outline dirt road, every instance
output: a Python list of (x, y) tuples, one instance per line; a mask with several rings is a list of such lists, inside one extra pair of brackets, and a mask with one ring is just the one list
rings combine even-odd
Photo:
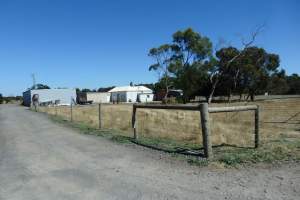
[(212, 170), (189, 165), (171, 157), (167, 154), (128, 144), (117, 144), (100, 137), (91, 136), (78, 134), (73, 130), (52, 122), (44, 114), (31, 112), (20, 106), (8, 105), (0, 105), (0, 199), (11, 200), (19, 199), (26, 200), (55, 200), (63, 199), (78, 200), (84, 200), (95, 199), (99, 200), (118, 199), (152, 199), (156, 200), (161, 199), (261, 199), (300, 199), (300, 166), (295, 164), (274, 168), (254, 168), (239, 170)]

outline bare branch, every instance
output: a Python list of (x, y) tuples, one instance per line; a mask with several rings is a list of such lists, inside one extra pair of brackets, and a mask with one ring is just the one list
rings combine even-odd
[[(227, 62), (226, 67), (227, 69), (231, 64), (233, 62), (240, 57), (241, 57), (244, 52), (244, 50), (252, 45), (255, 41), (257, 36), (262, 32), (266, 25), (264, 22), (262, 25), (256, 27), (255, 32), (254, 30), (251, 34), (251, 39), (247, 42), (242, 38), (243, 49), (235, 56)], [(213, 85), (208, 102), (210, 103), (211, 100), (217, 84), (218, 84), (219, 80), (219, 78), (222, 74), (223, 72), (219, 70), (219, 71), (212, 72), (212, 73), (210, 76), (210, 80)], [(234, 77), (235, 86), (236, 84), (236, 80), (239, 75), (240, 71), (238, 69)], [(215, 80), (212, 79), (216, 76)], [(213, 82), (214, 80), (214, 84)], [(215, 50), (216, 52), (216, 49)]]
[(246, 41), (242, 38), (242, 44), (244, 45), (244, 49), (250, 46), (255, 42), (256, 38), (263, 30), (266, 26), (266, 24), (264, 23), (261, 25), (257, 26), (255, 30), (251, 33), (251, 38), (248, 42), (244, 42)]
[(217, 52), (218, 50), (219, 49), (220, 49), (226, 45), (226, 46), (230, 46), (230, 44), (228, 42), (227, 43), (225, 39), (221, 38), (219, 38), (217, 43), (214, 48), (214, 51)]

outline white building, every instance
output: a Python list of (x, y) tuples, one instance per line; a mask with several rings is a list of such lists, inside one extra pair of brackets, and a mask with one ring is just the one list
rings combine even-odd
[(112, 95), (108, 92), (80, 92), (78, 93), (77, 94), (77, 102), (79, 103), (83, 102), (87, 102), (92, 101), (92, 103), (109, 103), (110, 101), (110, 95)]
[(23, 104), (26, 106), (30, 106), (32, 102), (32, 99), (33, 95), (37, 95), (38, 97), (39, 104), (49, 104), (66, 105), (70, 105), (72, 101), (74, 102), (76, 99), (76, 90), (74, 89), (31, 89), (33, 90), (29, 90), (23, 93)]
[(109, 103), (110, 101), (110, 93), (108, 92), (87, 92), (87, 98), (88, 102), (90, 100), (94, 102), (92, 103)]
[(111, 94), (111, 101), (114, 102), (152, 102), (153, 100), (153, 91), (150, 89), (144, 86), (123, 86), (119, 87), (116, 87), (114, 88), (109, 91)]

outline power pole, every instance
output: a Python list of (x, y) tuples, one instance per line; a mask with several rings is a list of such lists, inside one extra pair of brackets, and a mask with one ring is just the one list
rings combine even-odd
[(33, 89), (36, 89), (36, 85), (35, 74), (33, 73), (31, 74), (33, 83)]

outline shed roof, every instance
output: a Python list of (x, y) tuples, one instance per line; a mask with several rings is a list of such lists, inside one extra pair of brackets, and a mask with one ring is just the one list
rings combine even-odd
[(63, 88), (53, 88), (49, 89), (30, 89), (30, 91), (75, 91), (75, 89)]
[(108, 91), (111, 92), (145, 92), (150, 93), (154, 92), (150, 89), (144, 86), (119, 86), (121, 87), (116, 87)]

